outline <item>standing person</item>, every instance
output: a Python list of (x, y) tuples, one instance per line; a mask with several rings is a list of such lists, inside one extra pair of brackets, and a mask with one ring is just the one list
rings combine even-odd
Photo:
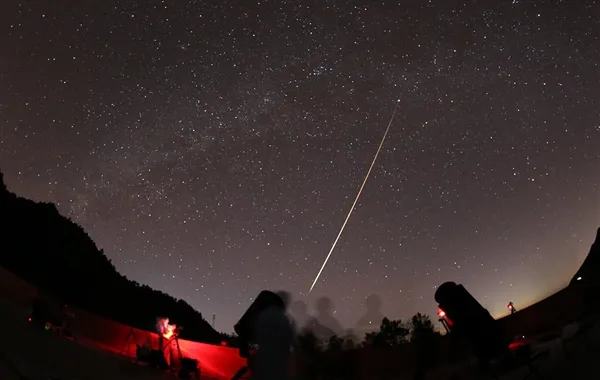
[(172, 338), (175, 331), (176, 326), (170, 324), (169, 318), (159, 318), (157, 326), (159, 334), (158, 339), (159, 350), (163, 355), (165, 361), (165, 365), (173, 366), (174, 362), (173, 359)]
[(285, 292), (278, 292), (277, 294), (283, 301), (283, 306), (271, 306), (265, 309), (259, 316), (256, 325), (256, 337), (258, 346), (258, 350), (253, 367), (253, 379), (258, 380), (285, 380), (289, 378), (289, 371), (292, 345), (294, 341), (294, 334), (292, 325), (286, 313), (287, 306), (291, 297)]
[(309, 324), (312, 320), (312, 317), (308, 313), (308, 308), (306, 303), (302, 301), (297, 301), (292, 304), (290, 308), (291, 322), (293, 326), (294, 332), (296, 335), (300, 335), (305, 332), (309, 329)]

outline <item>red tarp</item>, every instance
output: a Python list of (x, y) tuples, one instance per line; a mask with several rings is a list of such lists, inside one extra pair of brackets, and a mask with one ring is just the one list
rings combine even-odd
[[(79, 343), (131, 357), (136, 357), (136, 345), (143, 345), (147, 343), (154, 349), (158, 348), (158, 334), (133, 328), (86, 312), (77, 308), (69, 307), (69, 311), (75, 315), (71, 323), (71, 328)], [(179, 340), (179, 345), (183, 356), (198, 360), (201, 376), (215, 377), (229, 379), (247, 362), (239, 356), (239, 350), (232, 348), (206, 344), (183, 340)], [(0, 267), (0, 296), (13, 305), (23, 313), (24, 308), (28, 307), (37, 293), (36, 289), (10, 272)]]
[[(136, 356), (136, 345), (142, 345), (147, 344), (154, 349), (158, 348), (158, 334), (134, 328), (87, 313), (81, 310), (77, 310), (71, 327), (77, 335), (98, 345), (107, 350), (132, 357)], [(195, 342), (179, 339), (179, 346), (184, 357), (191, 358), (198, 360), (201, 373), (204, 375), (230, 379), (246, 363), (239, 355), (239, 350), (232, 348)], [(175, 349), (174, 341), (171, 347)]]

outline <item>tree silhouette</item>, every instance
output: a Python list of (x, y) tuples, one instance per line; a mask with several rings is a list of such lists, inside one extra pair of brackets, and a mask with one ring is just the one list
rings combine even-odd
[(323, 352), (321, 343), (314, 333), (311, 330), (307, 329), (302, 331), (297, 337), (296, 354), (297, 354), (296, 359), (299, 364), (298, 368), (298, 372), (306, 378), (317, 378), (318, 374), (320, 370)]
[(330, 337), (327, 343), (327, 350), (335, 352), (339, 352), (343, 350), (345, 342), (343, 338), (336, 335), (335, 335), (331, 337)]
[(306, 330), (299, 334), (297, 339), (298, 341), (297, 345), (300, 350), (305, 353), (311, 354), (320, 353), (322, 348), (321, 342), (319, 340), (313, 332), (309, 330)]
[(429, 316), (418, 313), (412, 317), (410, 322), (411, 338), (411, 344), (414, 348), (416, 354), (418, 370), (425, 371), (433, 366), (437, 358), (437, 351), (440, 334), (436, 332), (433, 324)]
[(348, 329), (345, 334), (343, 338), (342, 338), (344, 342), (343, 345), (343, 349), (346, 350), (351, 350), (355, 348), (355, 342), (357, 341), (357, 337), (352, 329)]
[(411, 342), (417, 343), (420, 342), (429, 342), (433, 340), (438, 334), (435, 330), (433, 323), (428, 315), (424, 315), (419, 312), (412, 317), (410, 322)]
[(223, 342), (227, 344), (227, 346), (232, 347), (240, 347), (240, 342), (239, 337), (237, 334), (233, 333), (230, 334), (226, 333), (220, 333), (221, 340), (222, 344)]
[(155, 330), (156, 316), (167, 316), (174, 322), (185, 327), (182, 333), (183, 338), (205, 342), (218, 343), (221, 336), (203, 319), (201, 314), (183, 300), (177, 300), (166, 294), (129, 280), (118, 272), (113, 264), (97, 246), (82, 228), (71, 220), (61, 215), (54, 204), (35, 202), (18, 196), (8, 191), (5, 185), (3, 176), (0, 171), (0, 222), (3, 237), (0, 243), (0, 265), (39, 288), (44, 293), (49, 293), (63, 301), (80, 307), (90, 312), (142, 329)]
[(404, 325), (400, 319), (396, 320), (389, 320), (388, 318), (384, 318), (381, 323), (379, 331), (365, 334), (364, 346), (371, 346), (381, 348), (395, 348), (408, 342), (407, 338), (410, 332), (409, 328)]

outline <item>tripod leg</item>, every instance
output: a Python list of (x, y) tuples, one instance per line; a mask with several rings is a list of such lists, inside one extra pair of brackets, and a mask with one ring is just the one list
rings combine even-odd
[(162, 352), (163, 350), (163, 353), (165, 349), (170, 346), (171, 342), (172, 342), (172, 338), (171, 338), (169, 339), (168, 339), (166, 343), (164, 343), (160, 348)]
[(177, 349), (180, 362), (183, 358), (183, 355), (182, 355), (179, 343), (178, 338), (175, 338), (176, 344)]
[[(137, 341), (134, 329), (132, 328), (131, 328), (126, 339), (120, 352), (121, 355), (127, 346), (128, 347), (129, 342), (133, 337), (135, 340), (137, 345)], [(129, 351), (128, 349), (127, 356), (129, 356)]]
[(248, 367), (241, 367), (231, 379), (232, 380), (236, 380), (241, 379), (242, 376), (248, 371)]

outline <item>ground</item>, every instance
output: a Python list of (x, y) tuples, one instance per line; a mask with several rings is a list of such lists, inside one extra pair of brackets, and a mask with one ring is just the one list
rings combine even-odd
[[(82, 346), (72, 341), (60, 338), (50, 333), (33, 329), (24, 317), (15, 315), (0, 303), (0, 326), (4, 326), (0, 350), (0, 380), (23, 380), (18, 373), (28, 379), (48, 379), (48, 375), (63, 380), (122, 380), (151, 380), (174, 379), (173, 375), (155, 371), (133, 363), (130, 359), (111, 353)], [(540, 362), (540, 371), (544, 379), (557, 380), (600, 379), (600, 366), (597, 360), (600, 344), (600, 324), (596, 323), (586, 336), (579, 337), (568, 345), (568, 355), (559, 338), (539, 345), (537, 349), (548, 353), (547, 358)], [(527, 375), (526, 367), (500, 378), (508, 380), (521, 380)], [(428, 380), (446, 380), (450, 375), (438, 373), (427, 376)], [(462, 380), (475, 379), (474, 375), (466, 371), (458, 378)], [(595, 343), (595, 348), (588, 345), (588, 341)]]
[[(600, 320), (594, 320), (592, 328), (585, 334), (575, 336), (564, 348), (563, 338), (570, 337), (578, 329), (578, 325), (566, 326), (561, 337), (542, 343), (533, 346), (535, 350), (546, 355), (536, 363), (540, 377), (532, 375), (526, 379), (535, 380), (575, 380), (600, 379), (600, 366), (597, 360), (600, 349)], [(529, 372), (527, 367), (523, 367), (514, 371), (504, 374), (498, 380), (524, 380)], [(474, 365), (461, 371), (456, 379), (467, 380), (478, 378), (473, 374)], [(451, 371), (441, 374), (431, 374), (426, 380), (449, 380)]]

